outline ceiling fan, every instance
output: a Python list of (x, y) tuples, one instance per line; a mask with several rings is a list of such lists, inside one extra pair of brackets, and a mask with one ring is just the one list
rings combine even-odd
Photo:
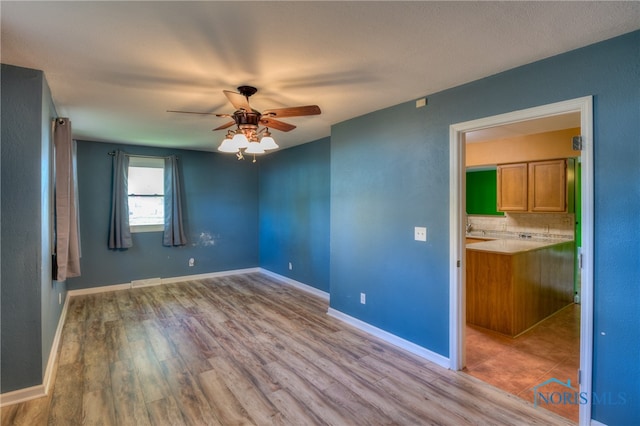
[(243, 154), (261, 154), (268, 150), (279, 148), (271, 136), (269, 128), (285, 132), (293, 130), (296, 126), (279, 120), (278, 118), (315, 115), (321, 114), (320, 108), (316, 105), (311, 105), (294, 107), (270, 109), (260, 112), (252, 108), (249, 103), (249, 98), (257, 92), (257, 88), (250, 86), (239, 86), (236, 92), (226, 90), (222, 91), (236, 110), (231, 114), (219, 114), (202, 112), (182, 111), (169, 110), (168, 112), (193, 114), (212, 115), (223, 117), (232, 118), (232, 120), (214, 129), (214, 131), (226, 129), (235, 125), (236, 129), (228, 131), (218, 150), (222, 152), (236, 153), (238, 159), (244, 159)]

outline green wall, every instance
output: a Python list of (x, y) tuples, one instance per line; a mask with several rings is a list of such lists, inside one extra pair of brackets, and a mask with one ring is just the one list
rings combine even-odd
[(467, 171), (466, 176), (466, 208), (467, 214), (484, 215), (493, 215), (504, 216), (504, 212), (497, 212), (497, 172), (494, 168), (493, 170)]

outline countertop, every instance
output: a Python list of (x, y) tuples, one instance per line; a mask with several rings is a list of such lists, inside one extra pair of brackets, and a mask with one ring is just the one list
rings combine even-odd
[(466, 249), (471, 250), (483, 251), (504, 254), (513, 254), (530, 251), (565, 243), (573, 241), (569, 240), (541, 240), (519, 239), (495, 239), (481, 242), (471, 243), (466, 245)]

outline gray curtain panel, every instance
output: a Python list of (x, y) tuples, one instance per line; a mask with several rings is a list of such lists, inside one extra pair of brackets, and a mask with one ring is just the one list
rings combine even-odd
[(127, 154), (117, 149), (113, 158), (113, 162), (111, 210), (109, 229), (109, 238), (108, 245), (109, 249), (126, 249), (132, 246), (132, 241), (129, 223), (128, 192), (128, 176), (129, 158)]
[(187, 239), (183, 227), (182, 203), (181, 200), (182, 197), (177, 158), (174, 154), (165, 159), (164, 178), (165, 178), (164, 185), (164, 201), (165, 205), (164, 210), (164, 225), (163, 246), (181, 246), (187, 244)]
[(79, 237), (76, 191), (74, 143), (71, 138), (71, 121), (67, 118), (57, 118), (54, 123), (55, 171), (55, 234), (56, 266), (54, 279), (58, 281), (64, 281), (68, 278), (80, 276), (80, 260)]

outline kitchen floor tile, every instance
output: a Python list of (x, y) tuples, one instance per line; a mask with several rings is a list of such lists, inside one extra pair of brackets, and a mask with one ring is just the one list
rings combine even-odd
[[(466, 326), (466, 363), (465, 372), (492, 385), (533, 403), (538, 402), (540, 407), (554, 412), (570, 420), (578, 422), (579, 399), (577, 373), (579, 368), (580, 318), (580, 305), (570, 305), (518, 337), (513, 338), (472, 326)], [(543, 387), (545, 395), (553, 393), (555, 398), (549, 402), (542, 400), (536, 402), (534, 388), (550, 379), (555, 379)], [(563, 401), (555, 400), (563, 394)]]

